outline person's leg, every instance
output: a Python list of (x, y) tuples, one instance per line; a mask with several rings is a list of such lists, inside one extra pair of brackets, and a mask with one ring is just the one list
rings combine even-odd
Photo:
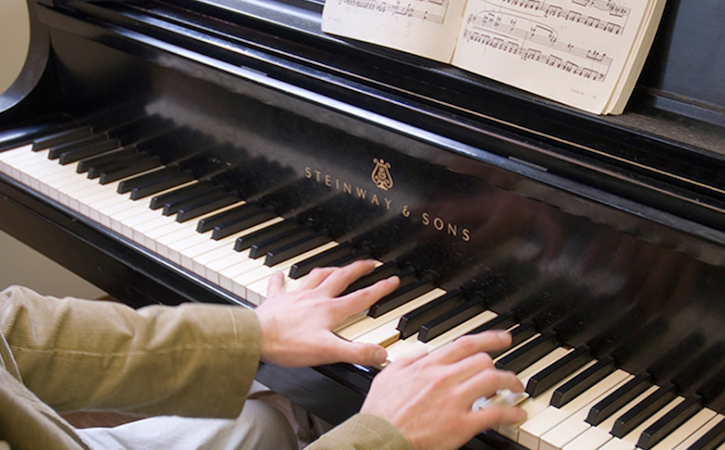
[(112, 428), (91, 428), (78, 430), (79, 435), (93, 450), (184, 450), (188, 449), (209, 450), (297, 450), (296, 437), (287, 419), (274, 407), (258, 400), (248, 400), (238, 419), (210, 419), (164, 416), (147, 418)]

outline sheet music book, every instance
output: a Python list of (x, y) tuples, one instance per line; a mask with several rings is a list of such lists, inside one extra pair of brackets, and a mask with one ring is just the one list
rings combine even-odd
[(621, 114), (632, 92), (652, 43), (664, 8), (665, 0), (326, 0), (321, 28), (326, 32), (385, 46), (440, 61), (586, 111), (598, 114)]

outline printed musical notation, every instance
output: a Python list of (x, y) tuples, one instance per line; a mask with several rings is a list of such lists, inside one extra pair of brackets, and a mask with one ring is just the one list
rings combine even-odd
[[(583, 48), (571, 43), (560, 41), (557, 31), (547, 25), (528, 18), (497, 12), (484, 12), (469, 16), (463, 37), (466, 41), (476, 43), (492, 49), (517, 55), (523, 60), (537, 62), (594, 81), (603, 82), (606, 78), (613, 61), (611, 57), (596, 50)], [(549, 49), (548, 54), (545, 49)]]
[(382, 14), (386, 14), (395, 17), (405, 17), (412, 18), (439, 24), (443, 24), (448, 10), (448, 4), (449, 0), (425, 0), (397, 1), (363, 0), (338, 0), (339, 4)]
[(623, 32), (631, 12), (630, 8), (618, 4), (613, 0), (570, 0), (575, 6), (571, 8), (565, 8), (558, 4), (553, 4), (544, 0), (488, 0), (487, 3), (493, 6), (506, 7), (540, 15), (547, 18), (554, 18), (582, 25), (606, 32), (618, 35)]

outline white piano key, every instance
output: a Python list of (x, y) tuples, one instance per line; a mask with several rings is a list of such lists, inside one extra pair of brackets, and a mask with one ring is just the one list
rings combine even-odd
[(614, 437), (603, 446), (602, 446), (601, 450), (635, 450), (639, 438), (643, 431), (644, 431), (678, 404), (685, 399), (682, 397), (678, 397), (656, 412), (636, 428), (622, 438)]
[[(688, 447), (703, 435), (711, 428), (707, 426), (718, 414), (714, 411), (706, 408), (700, 411), (657, 444), (650, 450), (682, 450)], [(693, 436), (697, 436), (694, 440), (690, 441)], [(681, 447), (686, 443), (687, 447)], [(700, 433), (703, 428), (706, 429)]]

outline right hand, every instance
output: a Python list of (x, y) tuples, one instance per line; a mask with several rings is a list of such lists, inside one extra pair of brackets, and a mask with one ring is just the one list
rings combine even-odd
[(485, 332), (480, 334), (462, 337), (442, 349), (427, 356), (400, 358), (377, 375), (360, 412), (382, 417), (398, 428), (414, 450), (453, 450), (459, 448), (480, 432), (500, 424), (515, 424), (525, 419), (525, 412), (517, 407), (493, 407), (473, 412), (472, 405), (476, 399), (495, 395), (498, 390), (508, 389), (515, 392), (523, 392), (524, 386), (513, 373), (495, 369), (491, 357), (485, 352), (507, 348), (511, 343), (511, 336), (505, 332)]

